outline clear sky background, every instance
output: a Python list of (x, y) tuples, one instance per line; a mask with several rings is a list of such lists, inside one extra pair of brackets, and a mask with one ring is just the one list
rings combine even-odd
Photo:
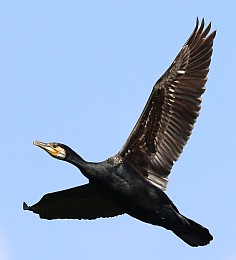
[[(1, 0), (0, 5), (0, 61), (1, 161), (0, 204), (1, 208), (0, 221), (0, 260), (30, 260), (101, 259), (105, 260), (136, 259), (197, 259), (231, 260), (236, 259), (236, 208), (235, 129), (235, 103), (236, 87), (235, 83), (236, 31), (235, 1), (161, 1), (112, 1), (59, 1), (21, 1)], [(46, 193), (79, 185), (88, 182), (76, 168), (66, 163), (54, 159), (38, 148), (32, 145), (33, 140), (62, 142), (69, 145), (88, 161), (101, 161), (114, 154), (119, 150), (131, 131), (145, 104), (155, 82), (164, 72), (173, 60), (193, 30), (197, 16), (213, 22), (213, 28), (218, 30), (214, 46), (214, 51), (206, 91), (203, 97), (202, 109), (190, 140), (178, 162), (173, 166), (167, 193), (182, 213), (209, 228), (215, 239), (210, 245), (200, 248), (191, 248), (167, 230), (143, 223), (126, 215), (114, 218), (91, 221), (63, 220), (50, 221), (42, 220), (36, 215), (21, 209), (23, 200), (32, 205)]]

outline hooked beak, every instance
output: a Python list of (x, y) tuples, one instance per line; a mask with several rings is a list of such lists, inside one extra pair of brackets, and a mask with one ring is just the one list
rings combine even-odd
[(34, 141), (33, 144), (43, 149), (51, 155), (55, 157), (60, 157), (58, 156), (59, 152), (56, 146), (55, 148), (52, 143), (45, 143), (37, 141)]

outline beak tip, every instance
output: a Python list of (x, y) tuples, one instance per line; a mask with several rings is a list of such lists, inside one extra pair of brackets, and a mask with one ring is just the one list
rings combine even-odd
[(42, 145), (46, 145), (45, 144), (40, 142), (40, 141), (35, 140), (34, 142), (33, 140), (33, 145), (35, 145), (41, 147)]

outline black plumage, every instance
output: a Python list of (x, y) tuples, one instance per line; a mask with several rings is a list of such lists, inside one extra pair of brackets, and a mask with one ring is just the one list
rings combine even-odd
[(217, 31), (210, 33), (211, 23), (204, 29), (204, 20), (199, 24), (198, 18), (194, 31), (169, 68), (156, 83), (141, 115), (124, 146), (116, 155), (100, 163), (87, 162), (66, 145), (58, 143), (42, 143), (35, 140), (34, 144), (42, 148), (55, 158), (66, 161), (76, 166), (89, 180), (88, 184), (65, 190), (46, 194), (39, 202), (32, 206), (23, 203), (23, 208), (38, 214), (45, 219), (94, 219), (100, 217), (111, 217), (126, 213), (144, 222), (161, 226), (173, 232), (191, 246), (202, 246), (208, 244), (213, 238), (207, 229), (193, 221), (180, 214), (177, 208), (164, 192), (168, 181), (168, 176), (173, 165), (180, 155), (186, 143), (189, 138), (200, 109), (201, 96), (204, 92), (212, 54), (213, 41)]

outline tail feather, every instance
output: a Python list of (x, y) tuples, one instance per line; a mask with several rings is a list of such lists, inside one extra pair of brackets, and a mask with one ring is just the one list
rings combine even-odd
[(191, 246), (195, 247), (199, 246), (203, 246), (209, 244), (212, 239), (213, 241), (213, 237), (210, 233), (208, 229), (195, 222), (192, 220), (185, 217), (181, 215), (181, 217), (183, 225), (180, 227), (172, 229), (173, 232), (180, 238), (184, 241)]

